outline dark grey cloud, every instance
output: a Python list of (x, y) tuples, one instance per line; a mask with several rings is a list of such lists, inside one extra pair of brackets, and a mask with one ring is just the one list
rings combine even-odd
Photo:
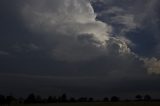
[[(156, 83), (154, 86), (152, 82), (158, 83), (159, 78), (156, 76), (148, 75), (147, 70), (149, 68), (149, 72), (158, 73), (159, 65), (159, 60), (155, 58), (149, 59), (151, 58), (143, 58), (144, 51), (149, 52), (147, 47), (142, 49), (147, 42), (143, 41), (144, 40), (151, 42), (156, 42), (159, 40), (154, 38), (158, 32), (157, 24), (150, 24), (151, 20), (145, 17), (155, 15), (157, 19), (156, 11), (152, 7), (159, 2), (158, 1), (152, 2), (147, 1), (147, 4), (144, 6), (144, 1), (137, 1), (133, 2), (126, 0), (119, 2), (107, 0), (100, 4), (95, 3), (93, 8), (89, 1), (83, 0), (70, 0), (66, 1), (62, 0), (56, 0), (52, 1), (48, 0), (23, 0), (25, 1), (17, 0), (13, 1), (5, 0), (0, 0), (0, 14), (1, 12), (0, 22), (0, 84), (4, 86), (0, 86), (0, 93), (12, 92), (18, 95), (26, 95), (26, 93), (33, 92), (39, 93), (45, 95), (49, 95), (51, 91), (55, 95), (65, 92), (75, 96), (101, 96), (119, 94), (123, 96), (123, 92), (127, 96), (141, 92), (152, 93), (157, 96), (159, 87)], [(145, 37), (148, 32), (151, 34), (155, 34), (155, 36), (150, 36), (149, 34)], [(156, 50), (157, 52), (159, 46), (155, 43)], [(147, 32), (145, 32), (153, 26), (155, 27)], [(135, 50), (140, 44), (144, 45)], [(142, 57), (139, 56), (138, 49), (141, 53)], [(142, 4), (145, 9), (141, 10)], [(153, 58), (156, 55), (151, 54)], [(133, 35), (138, 32), (138, 35)], [(97, 19), (95, 12), (97, 12)], [(136, 37), (141, 35), (142, 37)], [(150, 70), (151, 68), (155, 71)], [(135, 39), (140, 38), (140, 40)]]

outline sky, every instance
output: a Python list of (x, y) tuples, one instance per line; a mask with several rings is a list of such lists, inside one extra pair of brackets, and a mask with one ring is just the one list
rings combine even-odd
[(156, 98), (160, 97), (160, 49), (160, 0), (13, 0), (1, 0), (0, 3), (0, 94), (8, 94), (12, 93), (13, 95), (24, 96), (33, 92), (44, 96), (53, 95), (59, 95), (66, 92), (69, 96), (84, 96), (101, 97), (117, 95), (123, 97), (133, 97), (137, 94), (149, 94)]

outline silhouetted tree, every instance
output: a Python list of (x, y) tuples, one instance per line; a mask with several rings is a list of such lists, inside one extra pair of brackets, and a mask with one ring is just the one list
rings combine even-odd
[(56, 103), (58, 102), (58, 100), (56, 96), (53, 97), (53, 102)]
[(135, 97), (137, 101), (141, 101), (142, 100), (142, 96), (138, 94), (138, 95), (135, 96)]
[(7, 96), (6, 99), (7, 104), (11, 104), (11, 103), (16, 101), (16, 98), (12, 96)]
[(58, 98), (58, 102), (67, 102), (67, 96), (68, 95), (64, 94)]
[(145, 95), (144, 98), (145, 101), (151, 101), (152, 99), (150, 95)]
[(78, 102), (87, 102), (87, 98), (86, 97), (82, 97), (78, 99)]
[[(48, 103), (54, 103), (58, 102), (57, 97), (56, 99), (56, 95), (55, 97), (49, 96), (47, 100)], [(63, 102), (61, 101), (63, 100), (59, 101), (60, 102)]]
[(111, 98), (111, 102), (118, 102), (119, 101), (119, 97), (115, 96), (114, 96), (112, 97)]
[(91, 96), (88, 101), (90, 102), (94, 102), (94, 100)]
[(4, 95), (0, 95), (0, 104), (5, 104), (6, 100)]
[(73, 97), (71, 97), (69, 101), (70, 102), (76, 102), (76, 99)]
[(62, 96), (62, 102), (67, 102), (67, 96), (68, 95), (64, 94)]
[(33, 93), (29, 95), (25, 101), (27, 103), (36, 103), (36, 98), (34, 94)]
[(20, 104), (24, 103), (24, 98), (20, 97), (18, 100), (18, 101)]
[(104, 102), (108, 102), (109, 100), (108, 96), (107, 98), (106, 96), (103, 100)]
[(53, 101), (53, 100), (52, 96), (49, 96), (47, 100), (48, 103), (52, 103)]
[(38, 103), (42, 103), (42, 99), (40, 95), (39, 94), (36, 98), (35, 102)]

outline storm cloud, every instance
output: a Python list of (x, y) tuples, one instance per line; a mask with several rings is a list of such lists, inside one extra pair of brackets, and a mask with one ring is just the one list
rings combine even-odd
[(159, 11), (157, 10), (159, 1), (155, 0), (151, 1), (147, 0), (147, 2), (143, 0), (139, 1), (123, 0), (120, 2), (116, 2), (116, 0), (67, 0), (18, 0), (12, 1), (6, 0), (2, 0), (0, 10), (1, 14), (0, 23), (1, 21), (0, 30), (0, 76), (2, 87), (0, 88), (0, 92), (14, 92), (21, 96), (27, 92), (34, 92), (47, 95), (52, 91), (54, 95), (66, 92), (72, 95), (81, 96), (85, 95), (94, 96), (100, 96), (121, 94), (125, 93), (127, 97), (131, 94), (142, 92), (149, 92), (156, 96), (157, 96), (159, 86), (157, 84), (153, 85), (152, 81), (158, 83), (159, 77), (153, 74), (159, 74), (159, 40), (159, 29), (158, 25), (159, 19), (157, 14)]
[[(112, 47), (107, 47), (109, 46), (113, 46), (115, 50), (113, 51), (128, 52), (129, 52), (129, 48), (127, 48), (127, 44), (121, 39), (111, 36), (112, 32), (112, 27), (109, 25), (100, 21), (96, 20), (96, 15), (89, 1), (83, 0), (80, 1), (76, 0), (72, 0), (62, 1), (64, 0), (56, 1), (45, 1), (41, 0), (43, 1), (36, 1), (28, 3), (22, 10), (24, 10), (22, 12), (26, 20), (26, 22), (31, 29), (46, 34), (46, 38), (52, 39), (52, 42), (56, 42), (56, 46), (52, 48), (52, 52), (55, 57), (62, 60), (71, 61), (76, 61), (90, 59), (100, 56), (106, 55), (110, 48), (112, 49)], [(49, 5), (49, 4), (53, 4), (53, 5)], [(55, 3), (56, 6), (54, 6)]]

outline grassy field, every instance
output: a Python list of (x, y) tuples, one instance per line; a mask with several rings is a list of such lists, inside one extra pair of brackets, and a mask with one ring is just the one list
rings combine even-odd
[(93, 102), (95, 103), (64, 103), (50, 104), (13, 104), (9, 106), (160, 106), (160, 102), (113, 102), (115, 103), (109, 102), (105, 103), (101, 102), (95, 102), (97, 103)]

